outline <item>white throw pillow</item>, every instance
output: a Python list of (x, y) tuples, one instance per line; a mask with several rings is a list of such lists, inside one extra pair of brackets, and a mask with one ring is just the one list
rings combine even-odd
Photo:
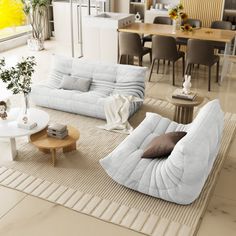
[(77, 90), (83, 92), (88, 92), (91, 84), (91, 79), (83, 78), (78, 78), (66, 75), (64, 75), (63, 78), (60, 88), (67, 90)]

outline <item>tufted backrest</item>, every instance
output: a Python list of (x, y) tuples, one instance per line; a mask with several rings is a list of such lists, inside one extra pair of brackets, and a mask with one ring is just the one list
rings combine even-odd
[(88, 78), (92, 80), (90, 91), (94, 91), (106, 94), (107, 95), (114, 94), (133, 95), (144, 99), (145, 80), (146, 72), (146, 68), (134, 66), (127, 65), (113, 64), (101, 63), (93, 62), (81, 59), (75, 59), (67, 58), (59, 56), (54, 56), (53, 64), (51, 72), (49, 78), (49, 85), (55, 88), (59, 88), (64, 75), (70, 75), (76, 78)]
[[(219, 149), (223, 129), (224, 121), (224, 116), (222, 111), (218, 100), (214, 100), (207, 103), (200, 111), (197, 116), (191, 124), (186, 127), (187, 135), (182, 139), (178, 142), (168, 159), (169, 162), (174, 163), (178, 166), (177, 162), (178, 163), (182, 162), (183, 163), (182, 167), (183, 171), (181, 178), (181, 182), (180, 186), (187, 186), (198, 185), (199, 194), (211, 169)], [(200, 180), (199, 176), (201, 176), (201, 182)]]

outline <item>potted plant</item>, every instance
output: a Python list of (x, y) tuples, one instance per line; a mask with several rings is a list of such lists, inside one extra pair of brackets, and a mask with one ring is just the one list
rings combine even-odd
[(48, 0), (22, 0), (24, 6), (23, 8), (24, 12), (28, 18), (28, 20), (32, 28), (32, 38), (27, 41), (28, 45), (28, 47), (32, 50), (37, 50), (35, 51), (43, 50), (44, 48), (44, 31), (46, 23), (48, 6), (50, 1)]
[(14, 67), (7, 68), (6, 65), (5, 59), (0, 59), (0, 80), (2, 80), (5, 84), (6, 82), (6, 87), (7, 89), (12, 91), (13, 94), (20, 94), (20, 93), (24, 95), (24, 100), (25, 104), (24, 109), (24, 114), (22, 118), (22, 119), (26, 117), (27, 117), (27, 111), (29, 107), (29, 103), (28, 96), (31, 91), (32, 77), (32, 76), (35, 71), (34, 67), (36, 66), (35, 58), (32, 56), (33, 57), (22, 58), (22, 61), (18, 62)]

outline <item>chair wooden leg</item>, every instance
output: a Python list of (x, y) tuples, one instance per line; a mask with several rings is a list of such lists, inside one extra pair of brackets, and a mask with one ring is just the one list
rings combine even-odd
[(189, 69), (189, 75), (193, 74), (192, 73), (193, 64), (190, 64)]
[(159, 72), (160, 60), (158, 58), (157, 63), (157, 75)]
[(126, 63), (128, 66), (129, 62), (129, 55), (126, 55)]
[(182, 74), (184, 78), (185, 70), (185, 57), (183, 55), (182, 60), (182, 64), (183, 68), (182, 69), (183, 71)]
[(155, 60), (152, 60), (150, 71), (149, 78), (148, 82), (149, 81), (150, 82), (151, 81), (151, 77), (152, 75), (153, 69), (155, 62)]
[(163, 60), (163, 74), (165, 74), (165, 60)]
[(122, 56), (124, 55), (120, 55), (119, 58), (119, 64), (123, 63), (122, 62)]
[(170, 63), (170, 59), (168, 62), (168, 66), (169, 66), (171, 62)]
[(209, 70), (208, 74), (209, 72), (208, 77), (208, 91), (212, 90), (211, 89), (211, 67), (210, 65), (208, 69)]
[[(189, 70), (190, 64), (187, 63), (186, 69), (185, 70), (185, 74), (188, 75), (189, 75)], [(191, 74), (190, 73), (190, 75), (191, 75)]]
[(219, 81), (219, 73), (220, 61), (218, 61), (217, 64), (216, 78), (216, 80), (217, 84)]
[(150, 52), (150, 63), (152, 63), (152, 52)]
[(181, 47), (180, 43), (178, 46), (178, 51), (180, 51)]
[(173, 61), (173, 72), (172, 85), (175, 86), (175, 61)]
[(140, 56), (139, 59), (139, 66), (142, 66), (142, 56)]

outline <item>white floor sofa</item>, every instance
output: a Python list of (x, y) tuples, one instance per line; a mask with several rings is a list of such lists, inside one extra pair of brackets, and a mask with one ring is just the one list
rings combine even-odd
[[(79, 59), (66, 58), (61, 56), (54, 56), (54, 59), (51, 72), (48, 79), (32, 87), (31, 98), (36, 105), (88, 116), (105, 119), (104, 106), (104, 102), (107, 97), (114, 94), (129, 95), (133, 95), (142, 99), (144, 98), (146, 68), (138, 66), (105, 64), (87, 61)], [(74, 90), (66, 90), (59, 88), (64, 75), (69, 75), (81, 78), (88, 78), (92, 80), (90, 88), (88, 92), (81, 92)], [(142, 104), (142, 102), (135, 102), (130, 105), (130, 116), (136, 112)]]
[[(219, 150), (223, 127), (223, 114), (218, 100), (214, 100), (205, 105), (200, 111), (197, 116), (191, 124), (185, 125), (179, 124), (157, 114), (151, 113), (147, 113), (146, 117), (142, 123), (110, 154), (99, 162), (111, 178), (120, 184), (137, 191), (172, 202), (180, 204), (190, 204), (198, 197), (211, 170), (215, 159)], [(184, 131), (188, 133), (177, 143), (170, 156), (166, 159), (147, 159), (141, 158), (146, 148), (154, 137), (173, 131)]]

